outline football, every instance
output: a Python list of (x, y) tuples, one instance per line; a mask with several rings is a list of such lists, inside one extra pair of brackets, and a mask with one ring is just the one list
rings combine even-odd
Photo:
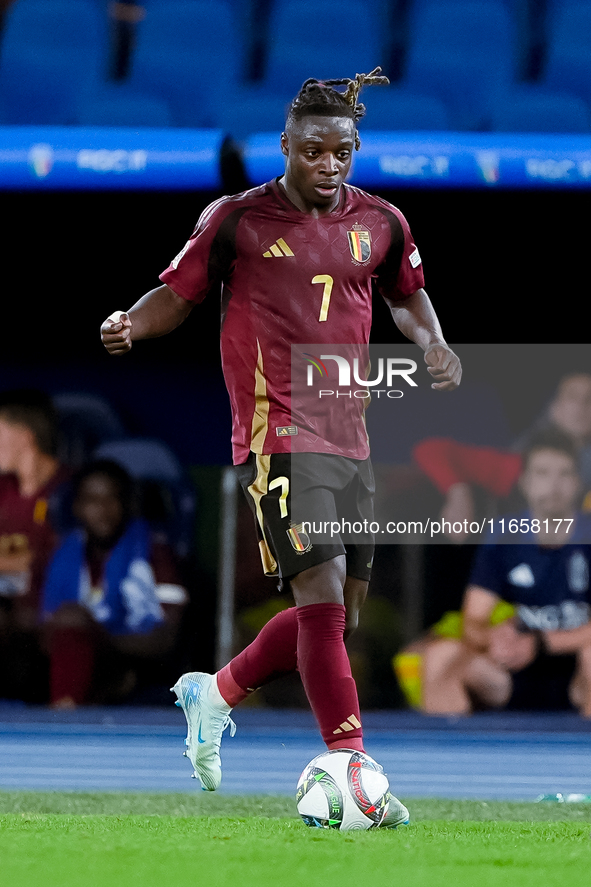
[(297, 809), (305, 824), (311, 827), (341, 830), (364, 830), (379, 827), (388, 811), (389, 782), (381, 766), (366, 754), (354, 750), (338, 749), (320, 754), (309, 763), (301, 774), (296, 791)]

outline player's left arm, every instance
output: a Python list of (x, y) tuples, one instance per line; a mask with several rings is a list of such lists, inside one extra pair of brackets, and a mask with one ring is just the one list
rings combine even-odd
[(437, 316), (430, 300), (424, 289), (420, 288), (404, 300), (395, 300), (384, 296), (396, 325), (404, 335), (423, 349), (425, 362), (434, 381), (431, 387), (437, 390), (450, 391), (458, 387), (461, 381), (462, 369), (459, 358), (446, 343)]

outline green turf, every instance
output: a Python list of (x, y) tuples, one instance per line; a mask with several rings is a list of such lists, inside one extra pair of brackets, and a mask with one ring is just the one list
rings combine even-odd
[(0, 884), (4, 887), (71, 887), (81, 885), (92, 887), (164, 887), (180, 885), (195, 887), (317, 887), (351, 887), (365, 884), (410, 887), (555, 887), (587, 887), (591, 881), (590, 807), (585, 805), (527, 804), (413, 799), (409, 804), (414, 823), (408, 828), (349, 833), (308, 829), (296, 818), (290, 798), (238, 798), (205, 794), (106, 794), (0, 792)]

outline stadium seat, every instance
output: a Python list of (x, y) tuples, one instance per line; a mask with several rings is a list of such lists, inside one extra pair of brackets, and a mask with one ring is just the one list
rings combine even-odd
[(359, 0), (344, 0), (336, 3), (332, 0), (276, 0), (269, 23), (267, 54), (263, 84), (271, 91), (294, 95), (305, 80), (311, 77), (330, 79), (354, 76), (357, 72), (369, 72), (377, 65), (384, 65), (384, 40), (378, 17), (372, 5)]
[(123, 439), (108, 441), (97, 447), (93, 453), (94, 459), (111, 459), (123, 466), (137, 482), (140, 494), (140, 507), (142, 515), (157, 527), (161, 527), (166, 533), (170, 542), (181, 557), (186, 557), (192, 545), (196, 504), (195, 492), (180, 461), (168, 446), (155, 438), (128, 437)]
[(128, 85), (136, 92), (155, 96), (169, 103), (174, 124), (180, 126), (203, 126), (212, 122), (217, 105), (238, 86), (242, 74), (241, 67), (242, 53), (232, 5), (225, 0), (150, 0), (145, 19), (137, 25), (137, 40), (131, 63)]
[(554, 26), (555, 27), (557, 20), (566, 11), (573, 7), (583, 6), (587, 6), (591, 5), (591, 0), (545, 0), (544, 4), (536, 4), (544, 9), (544, 16), (549, 34)]
[[(445, 130), (450, 128), (449, 115), (443, 103), (435, 97), (417, 95), (395, 87), (371, 89), (369, 96), (365, 93), (367, 112), (361, 124), (361, 130)], [(282, 96), (270, 94), (263, 87), (253, 87), (241, 91), (227, 100), (220, 108), (215, 124), (239, 140), (258, 132), (281, 132), (284, 126), (288, 107), (293, 96), (287, 95)]]
[(243, 88), (230, 96), (216, 108), (214, 121), (216, 126), (222, 129), (236, 139), (241, 140), (254, 133), (261, 132), (275, 132), (279, 134), (284, 128), (286, 117), (286, 111), (293, 96), (270, 94), (267, 89), (257, 86)]
[(125, 433), (122, 421), (110, 403), (103, 397), (82, 392), (59, 392), (51, 397), (59, 417), (60, 439), (60, 459), (71, 467), (78, 468), (88, 459), (95, 448), (100, 444), (113, 439), (121, 438)]
[(547, 89), (572, 93), (587, 101), (591, 101), (591, 3), (578, 1), (566, 4), (561, 8), (556, 10), (548, 34), (547, 57), (542, 82)]
[(444, 3), (426, 3), (422, 15), (413, 24), (409, 32), (409, 44), (404, 85), (413, 91), (437, 97), (449, 107), (453, 124), (457, 129), (475, 129), (486, 128), (492, 102), (514, 80), (516, 69), (513, 33), (511, 18), (500, 0), (450, 0)]
[[(538, 40), (542, 25), (541, 3), (528, 0), (488, 0), (489, 3), (494, 3), (503, 8), (503, 14), (507, 13), (511, 20), (517, 56), (517, 64), (519, 76), (527, 77), (529, 72), (530, 58), (534, 43)], [(433, 4), (433, 0), (410, 0), (407, 16), (407, 27), (412, 30), (417, 26), (417, 22), (421, 19), (426, 8)], [(450, 3), (454, 4), (455, 0), (438, 0), (438, 5), (443, 9)], [(483, 0), (466, 0), (479, 5)]]
[(550, 93), (535, 87), (525, 87), (508, 92), (493, 108), (491, 118), (491, 130), (499, 132), (582, 133), (591, 133), (591, 117), (589, 108), (583, 100), (576, 96), (563, 93)]
[(0, 91), (5, 121), (14, 124), (67, 124), (74, 122), (78, 102), (91, 92), (106, 74), (108, 59), (108, 47), (106, 11), (101, 12), (94, 0), (22, 0), (10, 7), (5, 20), (0, 58)]
[(416, 94), (401, 88), (389, 87), (372, 90), (366, 102), (366, 114), (361, 123), (361, 135), (364, 130), (450, 130), (450, 116), (443, 102), (435, 97)]
[(172, 125), (172, 116), (168, 103), (157, 97), (140, 95), (129, 92), (125, 87), (117, 86), (106, 87), (98, 93), (81, 103), (77, 115), (76, 122), (80, 125), (126, 127), (168, 127)]

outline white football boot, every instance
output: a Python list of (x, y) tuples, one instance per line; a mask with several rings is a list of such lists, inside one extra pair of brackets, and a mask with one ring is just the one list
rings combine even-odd
[(408, 825), (410, 818), (408, 809), (389, 791), (389, 800), (388, 812), (380, 824), (379, 828), (387, 828), (394, 829), (401, 825)]
[(235, 734), (236, 726), (227, 712), (222, 710), (210, 701), (209, 692), (212, 683), (215, 679), (214, 675), (198, 672), (184, 673), (170, 690), (178, 695), (176, 705), (182, 708), (188, 724), (188, 731), (185, 743), (188, 749), (183, 753), (190, 759), (195, 771), (193, 776), (199, 779), (204, 790), (215, 791), (219, 786), (222, 778), (220, 752), (220, 746), (223, 732), (229, 725), (231, 737)]

